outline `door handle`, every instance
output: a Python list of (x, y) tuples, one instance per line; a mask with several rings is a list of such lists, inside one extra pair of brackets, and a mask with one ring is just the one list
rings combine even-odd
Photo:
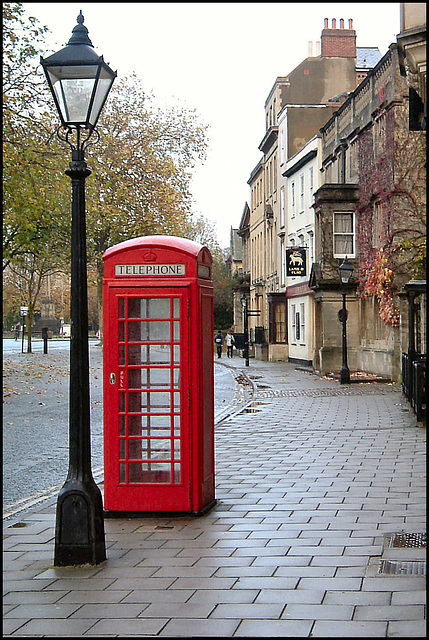
[(111, 373), (109, 379), (111, 385), (115, 385), (116, 381), (116, 377), (115, 373)]

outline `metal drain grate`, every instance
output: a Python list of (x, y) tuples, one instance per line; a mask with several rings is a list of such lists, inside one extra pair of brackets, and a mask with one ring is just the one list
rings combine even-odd
[(426, 576), (426, 562), (422, 561), (406, 561), (386, 560), (382, 560), (379, 569), (378, 573), (381, 573), (391, 575), (409, 575)]
[(426, 533), (397, 533), (392, 536), (389, 546), (395, 548), (426, 548)]

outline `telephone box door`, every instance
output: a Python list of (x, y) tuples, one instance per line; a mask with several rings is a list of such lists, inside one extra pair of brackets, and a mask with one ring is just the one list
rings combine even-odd
[(104, 406), (105, 416), (105, 469), (104, 506), (109, 511), (188, 511), (190, 507), (189, 402), (188, 397), (189, 375), (187, 354), (189, 337), (188, 316), (189, 294), (188, 287), (170, 289), (123, 288), (111, 287), (104, 303), (108, 310), (104, 322), (104, 329), (110, 345), (117, 345), (117, 349), (110, 349), (104, 354), (106, 373)]

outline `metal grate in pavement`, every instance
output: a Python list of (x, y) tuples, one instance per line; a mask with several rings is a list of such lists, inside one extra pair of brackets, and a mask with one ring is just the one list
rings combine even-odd
[(390, 575), (408, 575), (426, 576), (426, 561), (408, 561), (386, 560), (381, 560), (378, 573)]
[(391, 538), (389, 545), (389, 547), (398, 548), (426, 548), (426, 533), (395, 533)]
[(385, 388), (380, 385), (376, 385), (373, 387), (365, 387), (364, 389), (360, 389), (355, 386), (352, 388), (348, 387), (311, 389), (297, 390), (274, 389), (267, 387), (268, 390), (262, 389), (262, 385), (257, 384), (257, 398), (264, 398), (291, 397), (324, 397), (347, 396), (351, 396), (371, 394), (385, 395), (387, 393), (391, 393), (392, 387)]

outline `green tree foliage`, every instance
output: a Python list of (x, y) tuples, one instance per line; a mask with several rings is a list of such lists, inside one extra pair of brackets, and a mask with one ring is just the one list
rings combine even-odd
[(191, 219), (185, 232), (188, 238), (208, 247), (211, 253), (213, 259), (212, 272), (214, 304), (214, 327), (217, 329), (229, 329), (233, 323), (233, 288), (236, 284), (230, 275), (227, 265), (227, 250), (220, 247), (216, 235), (215, 224), (208, 221), (202, 215)]
[(97, 144), (88, 148), (88, 164), (93, 173), (87, 181), (87, 227), (89, 263), (98, 271), (98, 294), (100, 313), (103, 270), (103, 254), (108, 248), (128, 239), (148, 235), (174, 235), (185, 236), (191, 217), (193, 202), (190, 189), (193, 168), (198, 161), (204, 161), (206, 154), (206, 127), (199, 123), (196, 112), (176, 107), (163, 110), (154, 107), (153, 96), (144, 93), (141, 82), (134, 74), (115, 82), (100, 119), (98, 127), (100, 138)]
[(53, 160), (56, 152), (48, 146), (50, 124), (45, 115), (45, 93), (35, 59), (46, 29), (38, 27), (35, 19), (29, 19), (29, 25), (24, 21), (21, 4), (7, 3), (3, 5), (3, 193), (3, 268), (14, 262), (18, 262), (30, 252), (34, 255), (38, 246), (45, 247), (49, 242), (49, 237), (52, 233), (52, 210), (57, 207), (60, 188), (52, 189), (52, 181), (58, 185), (56, 164)]
[(46, 111), (46, 92), (35, 59), (40, 50), (46, 28), (40, 27), (34, 18), (25, 19), (22, 6), (18, 3), (5, 3), (3, 7), (3, 269), (8, 269), (8, 281), (14, 281), (20, 303), (28, 306), (28, 350), (31, 351), (31, 327), (37, 300), (43, 280), (49, 272), (66, 268), (67, 229), (68, 216), (64, 209), (64, 189), (65, 181), (58, 169), (58, 146), (51, 141), (52, 123)]
[[(98, 285), (101, 285), (102, 257), (107, 248), (129, 238), (157, 234), (187, 236), (193, 204), (190, 188), (193, 168), (205, 159), (207, 127), (201, 124), (195, 111), (177, 107), (160, 110), (154, 106), (153, 96), (146, 94), (136, 75), (116, 80), (97, 127), (101, 136), (96, 144), (88, 147), (86, 155), (91, 174), (86, 183), (88, 268), (98, 272)], [(28, 279), (34, 283), (37, 275), (45, 272), (45, 258), (50, 258), (52, 270), (68, 269), (70, 250), (70, 180), (63, 175), (69, 160), (69, 149), (54, 136), (59, 121), (38, 63), (39, 54), (43, 52), (44, 35), (47, 29), (39, 26), (35, 18), (25, 18), (21, 3), (5, 3), (3, 7), (4, 42), (3, 91), (4, 113), (4, 201), (4, 265), (22, 273), (32, 270), (35, 276)], [(21, 300), (21, 304), (32, 304), (27, 300)]]
[(87, 206), (88, 248), (90, 259), (100, 265), (103, 254), (107, 248), (127, 239), (145, 235), (162, 234), (177, 235), (183, 233), (192, 210), (192, 199), (190, 193), (192, 170), (196, 162), (204, 160), (206, 147), (205, 134), (206, 128), (199, 124), (195, 112), (174, 108), (162, 111), (153, 107), (153, 97), (145, 93), (138, 78), (133, 75), (115, 82), (99, 122), (100, 141), (88, 148), (88, 163), (93, 173), (87, 182)]
[(213, 263), (214, 306), (214, 325), (216, 329), (229, 329), (233, 324), (233, 289), (236, 283), (231, 277), (227, 268), (225, 255), (222, 255), (222, 261), (218, 260)]

